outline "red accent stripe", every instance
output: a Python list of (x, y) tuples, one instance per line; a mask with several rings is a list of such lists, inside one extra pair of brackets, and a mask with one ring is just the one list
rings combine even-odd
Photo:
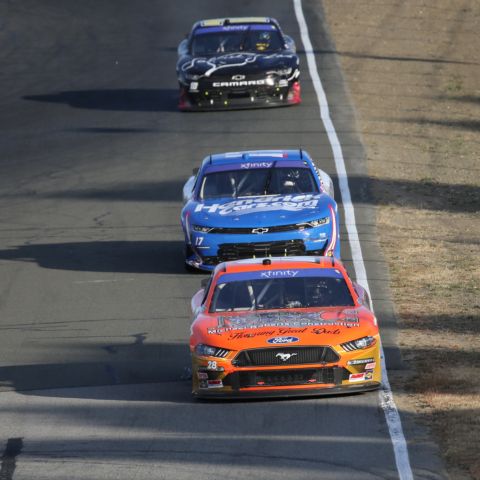
[(331, 213), (332, 225), (332, 237), (329, 244), (325, 250), (325, 254), (326, 254), (330, 251), (331, 251), (333, 255), (333, 252), (336, 245), (337, 237), (337, 231), (336, 218), (335, 213), (331, 205), (329, 205), (330, 213)]

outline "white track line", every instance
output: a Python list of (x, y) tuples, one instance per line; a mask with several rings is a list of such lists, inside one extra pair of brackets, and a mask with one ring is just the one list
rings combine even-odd
[[(316, 64), (315, 57), (303, 11), (301, 0), (293, 0), (295, 14), (300, 30), (302, 42), (304, 46), (309, 71), (317, 97), (320, 109), (320, 116), (323, 123), (333, 152), (345, 217), (345, 222), (357, 281), (365, 288), (371, 298), (367, 275), (356, 225), (354, 208), (352, 203), (348, 180), (342, 149), (329, 112), (329, 108), (325, 92), (322, 85)], [(384, 412), (394, 452), (396, 464), (400, 480), (413, 480), (413, 475), (410, 464), (407, 446), (399, 413), (394, 401), (385, 365), (383, 347), (381, 348), (383, 384), (379, 394), (380, 402)]]

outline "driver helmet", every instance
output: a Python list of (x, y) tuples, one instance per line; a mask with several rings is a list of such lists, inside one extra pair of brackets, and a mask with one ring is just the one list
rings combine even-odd
[(261, 31), (256, 41), (256, 50), (260, 51), (264, 51), (268, 49), (270, 45), (271, 41), (271, 36), (270, 32), (266, 31)]

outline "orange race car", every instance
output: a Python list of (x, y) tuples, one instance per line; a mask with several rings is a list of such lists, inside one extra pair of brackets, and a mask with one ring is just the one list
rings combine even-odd
[(368, 295), (362, 287), (351, 281), (342, 263), (331, 257), (287, 257), (243, 260), (221, 263), (215, 268), (205, 288), (196, 293), (192, 300), (194, 319), (191, 329), (190, 347), (192, 356), (192, 372), (193, 394), (199, 397), (219, 398), (223, 397), (323, 395), (372, 390), (377, 389), (381, 384), (380, 340), (376, 318), (370, 309)]

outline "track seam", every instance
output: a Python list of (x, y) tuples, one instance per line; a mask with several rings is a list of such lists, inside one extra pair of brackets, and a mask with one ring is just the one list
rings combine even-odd
[[(344, 158), (341, 145), (332, 121), (330, 115), (327, 98), (319, 75), (314, 53), (303, 11), (301, 0), (292, 0), (307, 60), (309, 71), (317, 98), (320, 110), (320, 116), (326, 131), (329, 142), (333, 153), (344, 211), (347, 234), (351, 250), (356, 279), (366, 290), (371, 298), (368, 280), (355, 219), (355, 214), (350, 192)], [(384, 412), (395, 457), (396, 465), (400, 480), (413, 480), (413, 475), (410, 463), (407, 445), (402, 426), (400, 415), (393, 398), (393, 393), (391, 389), (385, 364), (383, 347), (381, 345), (382, 373), (383, 379), (381, 388), (379, 392), (380, 403)]]

